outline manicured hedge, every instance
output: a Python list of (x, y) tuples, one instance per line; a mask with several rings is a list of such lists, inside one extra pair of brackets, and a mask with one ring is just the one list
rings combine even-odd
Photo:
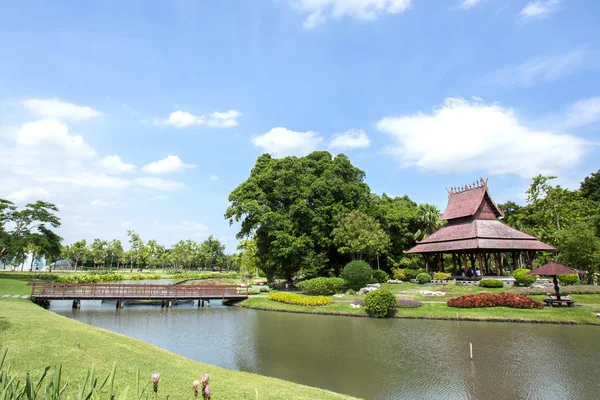
[(575, 285), (580, 282), (579, 281), (579, 276), (576, 274), (566, 274), (562, 275), (557, 275), (557, 278), (561, 285)]
[(404, 281), (406, 278), (405, 271), (404, 269), (396, 268), (392, 268), (392, 273), (395, 280), (399, 280)]
[(324, 296), (303, 296), (292, 293), (288, 293), (278, 292), (276, 293), (270, 293), (267, 298), (270, 300), (279, 302), (289, 304), (304, 306), (321, 306), (328, 305), (333, 303), (332, 299)]
[(383, 283), (387, 282), (388, 279), (389, 281), (389, 276), (385, 271), (377, 269), (378, 270), (373, 270), (373, 277), (377, 282), (378, 283)]
[(418, 274), (417, 270), (411, 269), (405, 269), (404, 272), (406, 281), (407, 280), (416, 279), (416, 278)]
[(355, 260), (357, 261), (352, 261), (345, 266), (342, 272), (341, 277), (348, 283), (348, 287), (354, 290), (359, 290), (367, 285), (370, 281), (374, 272), (367, 262), (363, 261)]
[(500, 288), (504, 287), (504, 284), (502, 280), (494, 279), (483, 279), (479, 281), (479, 286), (487, 288)]
[(527, 269), (518, 269), (514, 271), (513, 276), (519, 285), (524, 286), (528, 286), (532, 284), (536, 281), (537, 278), (533, 275), (527, 275), (527, 273), (531, 270)]
[(423, 284), (430, 283), (432, 280), (431, 276), (427, 273), (421, 273), (417, 275), (416, 278), (419, 284)]
[(64, 283), (98, 283), (115, 282), (119, 282), (125, 280), (124, 275), (118, 273), (100, 274), (96, 275), (90, 274), (82, 273), (80, 274), (61, 276), (55, 282)]
[(375, 290), (368, 293), (365, 297), (365, 310), (370, 316), (378, 318), (390, 317), (395, 313), (396, 299), (392, 293), (386, 290)]
[(311, 295), (331, 295), (343, 292), (347, 286), (347, 282), (342, 278), (330, 277), (332, 278), (319, 277), (299, 282), (296, 286), (301, 289), (305, 293)]
[(543, 308), (543, 304), (532, 299), (526, 296), (506, 293), (497, 294), (483, 293), (473, 295), (467, 295), (452, 299), (447, 302), (448, 307), (465, 308), (505, 307), (531, 309), (539, 309)]
[(442, 272), (435, 272), (433, 276), (433, 279), (436, 280), (446, 280), (450, 279), (452, 275), (450, 273)]

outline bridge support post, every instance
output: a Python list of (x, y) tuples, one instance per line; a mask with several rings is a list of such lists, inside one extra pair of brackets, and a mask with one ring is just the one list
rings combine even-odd
[(168, 301), (167, 307), (170, 308), (172, 307), (172, 302), (173, 301), (169, 300)]
[(201, 300), (201, 307), (204, 307), (204, 300)]
[(123, 300), (117, 300), (116, 304), (116, 308), (118, 309), (122, 309), (124, 307), (124, 303)]
[(73, 309), (80, 309), (81, 307), (81, 305), (80, 300), (74, 300), (72, 306)]
[(207, 300), (207, 307), (210, 307), (210, 300), (211, 299)]

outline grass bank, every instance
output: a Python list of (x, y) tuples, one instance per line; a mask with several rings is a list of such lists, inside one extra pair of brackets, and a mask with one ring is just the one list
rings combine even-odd
[(214, 399), (350, 399), (350, 397), (281, 380), (243, 372), (229, 370), (193, 361), (146, 343), (72, 320), (43, 309), (26, 300), (0, 299), (0, 351), (9, 347), (8, 361), (12, 367), (12, 374), (23, 380), (27, 371), (31, 371), (34, 377), (39, 377), (45, 366), (63, 364), (63, 380), (70, 383), (65, 397), (74, 396), (90, 367), (95, 364), (98, 376), (106, 376), (115, 362), (117, 367), (116, 384), (118, 393), (128, 386), (130, 395), (135, 388), (135, 376), (138, 368), (146, 381), (150, 379), (151, 374), (157, 372), (161, 374), (160, 397), (169, 396), (176, 399), (193, 398), (191, 383), (205, 373), (211, 373), (210, 384)]
[[(565, 307), (546, 307), (540, 310), (536, 309), (519, 309), (503, 307), (475, 308), (468, 309), (448, 307), (445, 303), (449, 297), (435, 298), (427, 297), (421, 307), (397, 309), (395, 318), (453, 320), (490, 321), (522, 322), (568, 324), (583, 324), (600, 325), (600, 319), (595, 316), (600, 312), (600, 295), (572, 295), (573, 300), (579, 305), (571, 308)], [(340, 299), (333, 297), (334, 303), (326, 306), (302, 306), (285, 304), (269, 300), (264, 296), (256, 296), (243, 301), (238, 306), (259, 310), (319, 314), (355, 316), (367, 317), (363, 308), (356, 309), (350, 307), (350, 302), (345, 298)], [(396, 291), (398, 297), (422, 299), (420, 295), (408, 292), (402, 293)], [(545, 296), (531, 296), (536, 300), (540, 300)], [(489, 292), (498, 293), (498, 289), (493, 289)], [(358, 296), (349, 296), (352, 300)], [(433, 290), (426, 287), (425, 290)]]

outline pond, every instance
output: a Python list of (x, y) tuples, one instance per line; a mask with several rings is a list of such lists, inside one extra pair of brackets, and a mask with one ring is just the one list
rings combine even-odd
[[(214, 304), (210, 308), (182, 305), (170, 309), (153, 306), (129, 306), (116, 311), (114, 303), (103, 304), (95, 301), (83, 301), (81, 310), (70, 310), (71, 302), (52, 302), (51, 310), (74, 319), (148, 342), (192, 359), (228, 368), (270, 376), (368, 399), (597, 399), (600, 392), (600, 382), (597, 377), (600, 364), (600, 328), (589, 326), (386, 319), (382, 320), (352, 317), (326, 316), (256, 311)], [(474, 361), (469, 359), (469, 342), (473, 343)]]

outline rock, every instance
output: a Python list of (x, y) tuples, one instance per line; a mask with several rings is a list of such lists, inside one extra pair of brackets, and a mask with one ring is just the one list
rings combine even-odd
[(358, 293), (360, 295), (364, 295), (369, 292), (371, 291), (378, 290), (379, 288), (379, 283), (378, 285), (377, 283), (378, 287), (369, 286), (364, 288), (360, 289)]
[(342, 298), (346, 295), (342, 294), (334, 294), (333, 297), (340, 298)]
[(389, 284), (400, 284), (404, 282), (400, 280), (395, 280), (391, 279), (386, 282)]
[(361, 305), (357, 304), (352, 304), (351, 302), (350, 307), (353, 308), (361, 308)]
[(432, 297), (443, 296), (447, 293), (440, 291), (430, 291), (424, 290), (419, 292), (422, 296), (427, 297)]
[(598, 318), (600, 318), (600, 313), (599, 313), (595, 316)]
[(374, 283), (376, 284), (367, 284), (367, 287), (372, 288), (380, 289), (378, 288), (380, 288), (380, 284), (378, 283)]

